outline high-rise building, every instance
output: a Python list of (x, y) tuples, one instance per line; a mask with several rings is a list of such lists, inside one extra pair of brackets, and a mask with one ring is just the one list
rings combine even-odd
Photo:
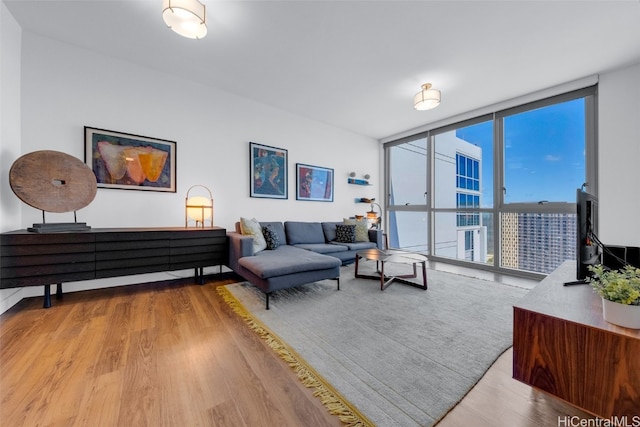
[(576, 258), (576, 214), (503, 213), (501, 224), (502, 229), (501, 265), (505, 267), (546, 274), (550, 273), (565, 261)]
[(483, 263), (487, 261), (487, 230), (483, 223), (483, 217), (479, 211), (482, 199), (482, 148), (457, 137), (454, 131), (438, 135), (435, 146), (435, 180), (437, 184), (435, 194), (435, 208), (456, 208), (456, 212), (451, 214), (444, 212), (436, 214), (435, 223), (435, 255)]
[(548, 274), (554, 270), (567, 259), (575, 259), (576, 239), (576, 214), (544, 214), (522, 213), (518, 215), (518, 263), (520, 269)]
[(518, 213), (509, 212), (501, 214), (501, 264), (503, 267), (517, 269), (519, 268), (518, 256), (519, 250), (519, 244), (518, 217)]

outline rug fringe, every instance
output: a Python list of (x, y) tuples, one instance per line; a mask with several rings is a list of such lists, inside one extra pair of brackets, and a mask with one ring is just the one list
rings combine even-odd
[(337, 415), (343, 424), (349, 427), (373, 427), (374, 425), (331, 386), (292, 349), (285, 345), (283, 341), (266, 327), (245, 308), (225, 286), (218, 286), (217, 292), (235, 313), (239, 315), (247, 324), (249, 328), (258, 334), (266, 343), (272, 349), (291, 367), (304, 386), (315, 389), (313, 395), (319, 399), (332, 415)]

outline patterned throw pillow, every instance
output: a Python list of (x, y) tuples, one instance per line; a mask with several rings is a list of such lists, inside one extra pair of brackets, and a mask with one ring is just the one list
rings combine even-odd
[(280, 244), (278, 237), (275, 231), (271, 225), (266, 226), (262, 227), (262, 232), (264, 236), (266, 243), (266, 250), (273, 250), (277, 248)]
[(251, 236), (253, 239), (253, 244), (254, 254), (259, 252), (265, 249), (267, 245), (262, 232), (261, 227), (259, 223), (255, 218), (251, 219), (241, 217), (240, 222), (241, 233), (247, 236)]
[(360, 220), (352, 219), (348, 219), (346, 218), (342, 221), (347, 225), (356, 225), (355, 236), (355, 242), (369, 242), (368, 225), (365, 219)]
[(336, 224), (336, 241), (343, 243), (351, 243), (355, 242), (356, 225)]

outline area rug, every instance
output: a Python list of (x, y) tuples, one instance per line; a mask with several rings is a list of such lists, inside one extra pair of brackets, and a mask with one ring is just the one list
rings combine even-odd
[[(292, 354), (285, 357), (301, 378), (317, 388), (316, 394), (348, 424), (386, 426), (432, 426), (464, 397), (499, 356), (512, 345), (512, 306), (527, 293), (525, 289), (434, 270), (428, 270), (428, 291), (397, 283), (380, 292), (378, 281), (354, 278), (353, 265), (341, 269), (341, 290), (336, 291), (336, 281), (322, 281), (274, 293), (271, 298), (270, 310), (265, 310), (265, 294), (246, 282), (219, 287), (221, 293), (230, 304), (235, 305), (257, 332), (271, 342), (276, 350)], [(376, 264), (364, 262), (364, 269), (374, 270)], [(389, 267), (401, 269), (408, 266), (387, 266), (385, 270), (390, 273)]]

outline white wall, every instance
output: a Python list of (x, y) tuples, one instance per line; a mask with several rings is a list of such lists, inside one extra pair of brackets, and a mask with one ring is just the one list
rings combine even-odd
[[(84, 160), (83, 125), (177, 141), (177, 194), (99, 189), (95, 200), (79, 213), (79, 219), (94, 227), (133, 226), (174, 226), (184, 224), (184, 199), (188, 188), (196, 183), (208, 186), (214, 194), (216, 225), (231, 228), (241, 215), (257, 217), (262, 220), (291, 219), (339, 219), (367, 207), (354, 205), (353, 199), (362, 195), (362, 188), (346, 184), (350, 170), (370, 172), (376, 185), (379, 181), (377, 170), (379, 159), (376, 141), (297, 116), (220, 91), (25, 32), (23, 47), (22, 96), (22, 153), (47, 149), (62, 151)], [(249, 140), (289, 150), (289, 200), (249, 198)], [(336, 178), (335, 203), (295, 201), (295, 162), (334, 168)], [(40, 221), (40, 211), (25, 209), (22, 226)], [(377, 192), (377, 185), (369, 190)]]
[(638, 166), (640, 162), (640, 64), (601, 75), (598, 92), (599, 104), (599, 238), (606, 244), (628, 246), (640, 246), (640, 188), (638, 174)]
[[(96, 198), (89, 206), (78, 211), (78, 220), (95, 228), (112, 227), (184, 226), (184, 205), (187, 188), (196, 184), (207, 185), (213, 192), (215, 208), (215, 224), (231, 230), (240, 216), (255, 217), (260, 220), (337, 220), (367, 211), (370, 205), (354, 203), (354, 199), (362, 197), (379, 197), (380, 179), (380, 149), (377, 141), (198, 84), (29, 33), (25, 31), (22, 35), (21, 146), (3, 157), (3, 163), (10, 164), (20, 155), (43, 149), (61, 151), (84, 160), (84, 125), (88, 126), (177, 141), (177, 193), (163, 193), (129, 190), (99, 189)], [(249, 198), (249, 141), (288, 149), (289, 200)], [(297, 201), (295, 197), (295, 166), (297, 162), (333, 168), (336, 180), (333, 203)], [(148, 280), (144, 275), (128, 278), (65, 285), (65, 291), (107, 286)], [(42, 221), (42, 212), (25, 205), (19, 222), (12, 228), (23, 228)], [(372, 174), (372, 186), (366, 187), (346, 184), (349, 171)], [(47, 214), (47, 222), (73, 222), (73, 214)], [(41, 287), (24, 288), (24, 296), (43, 294)], [(16, 203), (14, 194), (2, 194), (3, 202)], [(2, 173), (2, 184), (5, 188), (8, 174)]]
[[(20, 153), (20, 125), (21, 121), (20, 112), (20, 55), (21, 29), (7, 9), (4, 3), (0, 3), (0, 177), (0, 232), (20, 228), (21, 203), (13, 194), (8, 181), (9, 172), (12, 162)], [(22, 299), (22, 289), (0, 289), (0, 314)]]

